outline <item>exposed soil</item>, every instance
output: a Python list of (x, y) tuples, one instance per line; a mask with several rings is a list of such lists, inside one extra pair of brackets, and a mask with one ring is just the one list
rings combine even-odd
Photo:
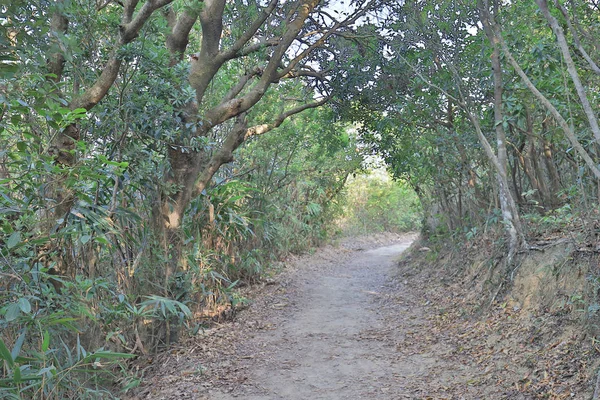
[[(144, 384), (132, 398), (141, 399), (210, 399), (214, 400), (251, 399), (470, 399), (589, 398), (590, 378), (583, 372), (585, 368), (573, 359), (572, 384), (557, 388), (558, 393), (535, 396), (523, 389), (538, 364), (532, 360), (530, 368), (519, 364), (511, 365), (511, 357), (528, 349), (517, 340), (505, 340), (502, 330), (505, 325), (510, 335), (522, 328), (509, 318), (512, 311), (492, 313), (488, 320), (474, 320), (461, 316), (461, 296), (450, 292), (450, 288), (428, 274), (398, 269), (397, 260), (415, 239), (415, 235), (352, 240), (318, 250), (315, 254), (296, 258), (287, 262), (287, 268), (271, 280), (247, 293), (253, 303), (232, 321), (216, 326), (180, 344), (178, 348), (157, 357), (147, 366), (140, 365), (140, 374), (144, 374)], [(567, 349), (570, 344), (561, 342), (560, 347)], [(563, 367), (558, 356), (555, 365)]]

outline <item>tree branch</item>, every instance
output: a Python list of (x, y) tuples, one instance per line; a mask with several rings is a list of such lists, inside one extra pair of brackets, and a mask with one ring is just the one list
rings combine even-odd
[(536, 0), (536, 2), (548, 22), (554, 33), (566, 64), (568, 72), (571, 77), (574, 84), (582, 105), (595, 139), (595, 141), (600, 142), (600, 127), (595, 114), (589, 101), (584, 87), (580, 79), (574, 62), (570, 54), (569, 48), (563, 31), (558, 22), (550, 13), (546, 0)]
[(600, 51), (600, 42), (586, 30), (582, 28), (577, 18), (577, 16), (575, 12), (573, 15), (573, 20), (576, 30), (583, 36), (587, 39), (596, 50), (596, 51)]
[(139, 31), (152, 14), (158, 9), (173, 2), (175, 0), (147, 0), (132, 20), (132, 13), (134, 10), (138, 0), (132, 0), (133, 8), (131, 9), (126, 7), (120, 28), (121, 30), (120, 44), (127, 44), (136, 38), (139, 33)]
[(376, 4), (377, 0), (372, 0), (362, 8), (354, 12), (350, 17), (343, 21), (334, 23), (334, 25), (329, 29), (318, 39), (311, 45), (309, 46), (297, 56), (292, 59), (289, 63), (279, 74), (280, 78), (288, 74), (291, 70), (295, 68), (300, 61), (304, 59), (317, 48), (322, 46), (327, 40), (330, 37), (338, 32), (340, 28), (348, 26), (354, 23)]
[[(233, 45), (227, 50), (222, 52), (221, 56), (226, 60), (241, 56), (243, 54), (238, 54), (257, 32), (271, 14), (279, 2), (278, 0), (271, 0), (267, 6), (263, 9), (258, 17), (242, 35), (241, 37), (237, 39)], [(246, 51), (247, 55), (265, 46), (264, 45), (256, 48), (256, 50)]]
[[(57, 43), (59, 43), (60, 39), (59, 35), (63, 35), (67, 32), (69, 21), (65, 15), (61, 11), (57, 10), (52, 15), (50, 23), (50, 27), (51, 33)], [(57, 52), (50, 55), (47, 62), (48, 64), (48, 69), (49, 73), (55, 75), (52, 79), (55, 83), (61, 80), (65, 62), (65, 57), (61, 52)], [(60, 1), (56, 3), (60, 7), (64, 3)]]
[(262, 74), (262, 69), (256, 66), (252, 71), (248, 72), (239, 79), (237, 84), (233, 86), (227, 94), (222, 101), (225, 102), (232, 100), (241, 93), (244, 88), (251, 79)]
[(272, 38), (274, 39), (263, 40), (255, 44), (250, 45), (238, 51), (233, 58), (237, 58), (249, 55), (262, 49), (269, 47), (273, 47), (279, 45), (279, 39)]
[(195, 194), (201, 193), (206, 187), (214, 175), (222, 165), (233, 161), (233, 153), (244, 141), (253, 136), (260, 135), (270, 131), (280, 126), (288, 118), (305, 110), (318, 107), (326, 103), (329, 99), (328, 97), (317, 101), (299, 106), (292, 109), (279, 115), (272, 124), (267, 124), (259, 125), (249, 128), (247, 126), (246, 114), (242, 113), (237, 116), (236, 122), (219, 150), (213, 154), (210, 160), (205, 167), (200, 173), (195, 185), (194, 190)]
[(587, 52), (583, 47), (580, 41), (579, 36), (577, 31), (572, 24), (571, 20), (565, 7), (558, 0), (554, 0), (555, 5), (561, 12), (566, 20), (567, 26), (573, 37), (576, 47), (579, 51), (583, 57), (588, 63), (593, 72), (600, 75), (600, 69)]
[(243, 97), (221, 102), (221, 103), (205, 113), (205, 122), (212, 127), (217, 125), (248, 110), (258, 102), (263, 96), (271, 84), (279, 79), (277, 70), (284, 56), (302, 28), (308, 16), (318, 4), (320, 0), (302, 0), (296, 17), (288, 25), (288, 29), (286, 30), (279, 43), (274, 49), (273, 53), (257, 84)]
[(297, 70), (295, 69), (290, 71), (285, 76), (281, 76), (280, 79), (288, 79), (302, 77), (311, 77), (319, 79), (321, 81), (326, 81), (325, 75), (332, 70), (328, 69), (319, 72), (311, 69), (303, 69)]
[(213, 58), (218, 55), (223, 29), (223, 15), (225, 4), (225, 0), (206, 0), (205, 5), (200, 14), (200, 20), (202, 28), (202, 36), (201, 51), (199, 57), (203, 59)]
[(326, 97), (321, 100), (299, 106), (289, 110), (281, 114), (275, 119), (273, 123), (269, 124), (263, 124), (252, 127), (247, 129), (245, 133), (243, 138), (248, 139), (249, 137), (261, 135), (274, 129), (280, 126), (287, 119), (292, 116), (302, 112), (308, 109), (317, 108), (323, 105), (329, 101), (331, 97)]
[(595, 177), (600, 181), (600, 171), (590, 156), (580, 143), (575, 134), (571, 129), (567, 122), (547, 98), (542, 94), (528, 77), (513, 56), (499, 31), (497, 26), (494, 26), (495, 33), (499, 41), (499, 43), (505, 56), (515, 71), (520, 77), (522, 81), (525, 85), (544, 107), (547, 109), (557, 122), (567, 137), (573, 147), (582, 158)]
[(133, 17), (134, 12), (136, 7), (139, 2), (139, 0), (127, 0), (125, 3), (124, 7), (124, 11), (122, 20), (122, 24), (127, 24), (131, 22)]
[[(121, 62), (117, 55), (118, 48), (130, 42), (136, 38), (142, 26), (150, 17), (154, 11), (170, 3), (175, 0), (149, 0), (144, 4), (139, 12), (133, 17), (131, 13), (134, 11), (137, 0), (132, 0), (126, 4), (123, 14), (122, 23), (120, 26), (121, 34), (119, 42), (103, 69), (101, 74), (94, 84), (81, 95), (73, 99), (70, 105), (71, 109), (82, 108), (89, 110), (95, 106), (98, 102), (104, 98), (114, 83), (120, 70)], [(126, 21), (131, 20), (131, 22)]]
[(171, 29), (171, 33), (167, 37), (166, 42), (166, 46), (171, 55), (169, 66), (173, 66), (179, 63), (183, 58), (186, 49), (189, 43), (189, 36), (190, 32), (198, 18), (198, 13), (188, 13), (187, 9), (182, 12), (180, 17), (174, 23)]

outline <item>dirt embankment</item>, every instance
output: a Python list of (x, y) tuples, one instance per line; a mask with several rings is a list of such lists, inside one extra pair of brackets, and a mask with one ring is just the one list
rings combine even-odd
[[(423, 253), (416, 252), (403, 259), (397, 274), (420, 285), (430, 304), (428, 314), (431, 334), (455, 349), (453, 356), (457, 361), (477, 366), (480, 373), (467, 382), (470, 387), (504, 387), (504, 397), (488, 397), (514, 399), (591, 399), (597, 382), (598, 355), (600, 351), (596, 338), (599, 330), (593, 323), (599, 318), (589, 311), (595, 302), (592, 276), (597, 275), (598, 263), (597, 256), (571, 241), (559, 239), (530, 242), (536, 249), (520, 254), (515, 264), (508, 267), (503, 266), (503, 252), (488, 239), (468, 244), (461, 248), (442, 247)], [(460, 388), (451, 393), (458, 397)]]
[[(499, 399), (567, 398), (590, 399), (594, 378), (588, 363), (595, 350), (592, 345), (582, 346), (581, 330), (574, 330), (574, 321), (566, 317), (559, 321), (528, 311), (502, 291), (503, 285), (483, 296), (484, 285), (471, 284), (485, 278), (475, 268), (456, 267), (457, 254), (442, 257), (433, 263), (433, 252), (416, 250), (398, 265), (400, 254), (415, 240), (414, 236), (351, 240), (321, 249), (314, 254), (290, 260), (286, 269), (271, 280), (247, 293), (253, 303), (233, 321), (218, 325), (184, 342), (170, 352), (157, 356), (149, 366), (139, 366), (145, 382), (132, 397), (138, 399), (297, 399)], [(485, 302), (473, 295), (478, 289)]]

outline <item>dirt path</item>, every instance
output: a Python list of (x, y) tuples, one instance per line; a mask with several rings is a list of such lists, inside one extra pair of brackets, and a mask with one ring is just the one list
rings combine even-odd
[[(292, 311), (277, 329), (265, 333), (257, 340), (270, 350), (264, 356), (255, 360), (248, 382), (253, 388), (243, 397), (250, 400), (267, 399), (321, 399), (388, 398), (396, 391), (392, 384), (396, 377), (408, 377), (420, 370), (411, 363), (397, 363), (388, 343), (382, 341), (371, 333), (383, 329), (384, 322), (376, 300), (386, 282), (386, 274), (395, 258), (411, 244), (408, 240), (395, 245), (359, 253), (349, 262), (338, 264), (306, 281)], [(231, 399), (241, 394), (227, 395), (213, 393), (212, 399)]]
[(414, 236), (404, 238), (392, 245), (364, 251), (357, 250), (331, 249), (297, 260), (292, 272), (273, 285), (268, 285), (249, 310), (241, 314), (237, 322), (207, 333), (191, 350), (188, 345), (167, 358), (138, 398), (153, 399), (205, 399), (218, 400), (243, 399), (254, 400), (271, 399), (442, 399), (515, 398), (491, 386), (477, 385), (478, 377), (484, 373), (453, 356), (456, 349), (439, 334), (434, 337), (429, 333), (430, 323), (427, 317), (428, 302), (422, 284), (393, 276), (395, 261), (412, 242)]
[(470, 286), (455, 283), (457, 266), (447, 269), (438, 260), (435, 265), (429, 264), (425, 253), (408, 258), (399, 266), (396, 260), (414, 239), (415, 235), (380, 239), (354, 240), (337, 247), (328, 246), (308, 255), (288, 260), (286, 268), (271, 279), (243, 294), (252, 300), (251, 305), (233, 320), (213, 327), (148, 360), (140, 359), (136, 367), (144, 382), (128, 399), (264, 400), (361, 399), (395, 400), (400, 399), (452, 400), (495, 399), (520, 400), (542, 398), (554, 400), (582, 400), (591, 398), (590, 389), (595, 381), (595, 369), (588, 367), (596, 350), (585, 343), (565, 318), (556, 319), (547, 313), (530, 316), (504, 302), (488, 306), (485, 313), (474, 314), (477, 304)]

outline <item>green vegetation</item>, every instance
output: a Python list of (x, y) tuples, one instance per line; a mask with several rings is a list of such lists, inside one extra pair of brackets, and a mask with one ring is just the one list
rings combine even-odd
[(348, 176), (360, 167), (363, 155), (332, 108), (319, 108), (329, 98), (327, 78), (311, 72), (312, 51), (291, 57), (295, 39), (317, 28), (320, 34), (311, 38), (313, 49), (338, 30), (348, 29), (367, 9), (362, 9), (342, 23), (318, 26), (307, 14), (318, 15), (317, 2), (308, 1), (302, 12), (294, 13), (296, 3), (263, 5), (221, 1), (188, 3), (178, 1), (64, 2), (14, 2), (0, 6), (0, 330), (0, 397), (54, 399), (111, 397), (115, 391), (132, 389), (140, 379), (122, 374), (123, 362), (135, 355), (153, 353), (200, 329), (213, 318), (223, 318), (244, 301), (235, 288), (261, 278), (263, 270), (291, 252), (303, 251), (325, 240), (333, 212), (332, 207)]
[[(426, 235), (471, 241), (482, 232), (497, 231), (506, 247), (507, 265), (533, 241), (562, 229), (578, 230), (577, 240), (593, 240), (598, 222), (600, 138), (597, 113), (600, 80), (597, 6), (592, 2), (512, 2), (352, 1), (346, 10), (328, 9), (329, 1), (186, 1), (174, 0), (15, 2), (0, 5), (0, 354), (0, 395), (15, 398), (109, 397), (122, 361), (131, 354), (153, 353), (245, 301), (235, 291), (236, 287), (260, 279), (265, 268), (289, 254), (320, 244), (336, 229), (353, 234), (414, 229), (423, 221)], [(396, 182), (360, 174), (365, 156), (378, 153)], [(123, 391), (137, 384), (135, 379), (120, 382)]]
[(340, 218), (338, 222), (339, 228), (342, 233), (349, 236), (358, 235), (364, 235), (379, 232), (401, 232), (418, 231), (422, 220), (420, 203), (418, 198), (412, 189), (403, 182), (393, 181), (385, 170), (377, 169), (367, 173), (358, 174), (348, 180)]
[(510, 259), (537, 237), (538, 223), (562, 222), (566, 210), (585, 219), (595, 219), (598, 197), (597, 141), (599, 137), (596, 88), (599, 82), (596, 25), (591, 16), (598, 12), (597, 6), (584, 2), (556, 2), (552, 5), (540, 0), (536, 3), (466, 2), (385, 2), (386, 15), (397, 15), (360, 28), (370, 39), (344, 47), (338, 51), (352, 66), (333, 82), (350, 102), (340, 103), (340, 113), (357, 123), (364, 143), (383, 157), (394, 176), (408, 182), (420, 198), (425, 216), (425, 231), (431, 234), (462, 239), (476, 232), (504, 231)]

